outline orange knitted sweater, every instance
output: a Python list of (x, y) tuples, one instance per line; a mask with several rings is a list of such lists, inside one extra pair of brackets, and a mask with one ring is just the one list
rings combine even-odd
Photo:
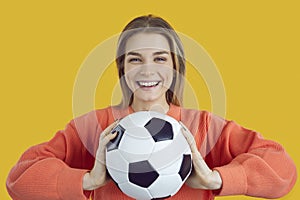
[[(223, 181), (221, 190), (216, 191), (193, 189), (184, 185), (175, 196), (169, 198), (174, 200), (191, 199), (211, 200), (217, 195), (236, 195), (240, 194), (268, 198), (275, 198), (285, 195), (292, 189), (297, 177), (296, 167), (281, 145), (272, 141), (263, 139), (259, 133), (246, 129), (231, 121), (224, 120), (205, 111), (192, 110), (170, 105), (170, 109), (167, 114), (182, 122), (187, 126), (194, 136), (200, 152), (211, 169), (218, 170)], [(110, 200), (124, 200), (131, 199), (122, 193), (111, 180), (104, 186), (93, 191), (82, 191), (82, 176), (93, 167), (95, 153), (98, 147), (99, 136), (104, 129), (116, 119), (123, 117), (133, 112), (132, 108), (122, 109), (115, 107), (109, 107), (104, 109), (96, 110), (76, 118), (69, 123), (64, 130), (58, 131), (50, 141), (32, 147), (27, 150), (10, 172), (7, 179), (7, 189), (13, 200), (39, 200), (43, 199), (52, 200), (64, 199), (69, 200), (82, 200), (91, 198), (97, 200), (101, 199)]]

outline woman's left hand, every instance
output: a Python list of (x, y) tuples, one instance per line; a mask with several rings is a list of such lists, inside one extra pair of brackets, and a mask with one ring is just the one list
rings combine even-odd
[(186, 126), (181, 122), (180, 123), (182, 126), (182, 131), (191, 149), (193, 165), (193, 169), (189, 177), (186, 181), (187, 185), (193, 188), (203, 189), (216, 190), (221, 188), (222, 186), (222, 180), (220, 175), (218, 171), (214, 170), (211, 170), (207, 165), (202, 156), (198, 150), (196, 143), (192, 134)]

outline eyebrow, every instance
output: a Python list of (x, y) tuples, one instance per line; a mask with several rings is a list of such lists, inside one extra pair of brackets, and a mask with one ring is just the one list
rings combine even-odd
[[(158, 55), (165, 54), (169, 54), (169, 52), (167, 51), (157, 51), (159, 52), (155, 52), (151, 55)], [(128, 51), (127, 56), (130, 55), (142, 57), (143, 56), (139, 53), (135, 52), (129, 52)]]

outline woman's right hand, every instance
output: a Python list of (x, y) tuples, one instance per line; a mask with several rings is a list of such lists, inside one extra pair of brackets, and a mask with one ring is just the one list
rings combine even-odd
[(106, 146), (109, 142), (111, 140), (115, 138), (117, 134), (115, 133), (117, 132), (111, 133), (111, 132), (115, 126), (116, 126), (119, 121), (120, 120), (117, 120), (106, 128), (101, 134), (99, 140), (99, 145), (96, 153), (96, 157), (93, 169), (89, 172), (84, 175), (83, 180), (83, 189), (86, 190), (93, 190), (98, 188), (106, 184), (109, 179), (106, 173), (106, 164), (105, 166), (106, 160), (106, 155), (105, 157), (106, 150)]

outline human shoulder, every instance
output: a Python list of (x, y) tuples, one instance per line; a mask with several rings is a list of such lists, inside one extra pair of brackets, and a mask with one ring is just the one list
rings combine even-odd
[(85, 120), (90, 118), (93, 117), (97, 116), (98, 117), (102, 116), (103, 117), (107, 115), (108, 115), (109, 111), (111, 108), (111, 106), (107, 106), (109, 107), (101, 108), (96, 109), (81, 113), (73, 113), (74, 117), (73, 116), (73, 120), (77, 121), (80, 120)]
[(202, 110), (198, 109), (190, 108), (181, 107), (181, 120), (185, 120), (187, 118), (195, 120), (204, 121), (209, 121), (211, 119), (212, 113), (206, 110)]
[(110, 113), (111, 107), (112, 106), (108, 106), (108, 107), (97, 109), (92, 110), (88, 112), (81, 114), (73, 114), (75, 115), (71, 121), (70, 124), (72, 126), (76, 129), (78, 130), (79, 128), (80, 130), (87, 129), (89, 126), (90, 128), (89, 129), (93, 127), (98, 127), (100, 124), (102, 127), (107, 125)]
[(122, 107), (118, 105), (111, 105), (113, 106), (108, 106), (104, 108), (102, 108), (96, 109), (84, 114), (74, 118), (74, 121), (85, 122), (85, 123), (96, 122), (96, 121), (104, 126), (110, 124), (118, 119), (120, 119), (126, 116), (131, 113), (132, 113), (132, 109), (129, 108), (131, 107)]

